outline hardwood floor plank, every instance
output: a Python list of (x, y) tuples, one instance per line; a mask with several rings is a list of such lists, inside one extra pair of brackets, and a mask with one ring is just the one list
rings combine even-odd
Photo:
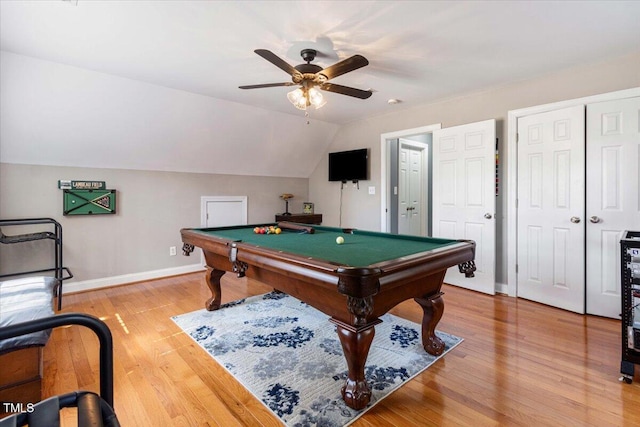
[[(354, 423), (355, 427), (406, 426), (640, 426), (640, 378), (637, 374), (633, 384), (619, 383), (620, 345), (620, 321), (590, 316), (584, 316), (505, 296), (490, 296), (444, 285), (445, 312), (438, 329), (463, 337), (464, 342), (428, 369), (391, 394)], [(114, 336), (115, 407), (122, 426), (281, 426), (275, 416), (174, 324), (170, 317), (203, 308), (209, 293), (201, 272), (66, 296), (63, 312), (86, 312), (104, 319)], [(60, 394), (83, 387), (98, 391), (98, 343), (91, 331), (73, 327), (56, 329), (46, 347), (43, 386), (46, 395)], [(222, 279), (222, 303), (273, 290), (267, 285), (226, 275)], [(393, 314), (421, 323), (422, 309), (411, 299), (392, 309)], [(74, 413), (65, 413), (63, 426), (74, 425)]]

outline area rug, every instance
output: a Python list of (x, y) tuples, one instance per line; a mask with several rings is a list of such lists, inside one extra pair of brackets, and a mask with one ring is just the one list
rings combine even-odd
[(382, 323), (375, 326), (375, 335), (366, 364), (366, 378), (372, 390), (372, 398), (367, 408), (357, 411), (346, 406), (341, 396), (341, 388), (347, 375), (346, 361), (334, 325), (328, 321), (328, 316), (301, 301), (282, 293), (273, 292), (224, 304), (219, 310), (210, 312), (205, 309), (173, 317), (173, 321), (224, 367), (247, 389), (270, 409), (286, 425), (291, 427), (316, 425), (337, 427), (348, 425), (394, 390), (424, 370), (463, 340), (438, 330), (437, 334), (446, 344), (445, 353), (437, 358), (424, 351), (420, 337), (421, 325), (387, 314), (381, 317)]

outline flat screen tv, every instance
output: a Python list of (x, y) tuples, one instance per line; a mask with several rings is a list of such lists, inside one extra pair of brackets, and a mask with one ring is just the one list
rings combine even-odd
[(346, 151), (329, 153), (329, 181), (343, 181), (341, 182), (351, 181), (368, 180), (368, 149), (361, 149)]

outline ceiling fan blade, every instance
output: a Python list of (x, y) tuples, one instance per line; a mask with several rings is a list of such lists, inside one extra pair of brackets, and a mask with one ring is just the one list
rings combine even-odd
[(275, 83), (263, 84), (251, 85), (239, 86), (240, 89), (250, 89), (261, 88), (274, 87), (287, 86), (291, 86), (296, 85), (295, 83), (291, 82), (286, 82), (282, 83)]
[(361, 99), (368, 99), (372, 95), (372, 91), (368, 90), (363, 90), (345, 86), (329, 83), (325, 83), (321, 85), (320, 84), (320, 88), (327, 91), (345, 95), (355, 97)]
[(329, 80), (346, 73), (357, 69), (365, 66), (369, 64), (368, 60), (364, 57), (360, 55), (355, 55), (328, 67), (319, 72), (319, 74), (322, 74), (328, 78)]
[(286, 72), (292, 76), (301, 75), (301, 73), (292, 66), (270, 51), (263, 49), (258, 49), (254, 51), (254, 52), (265, 59), (278, 67)]

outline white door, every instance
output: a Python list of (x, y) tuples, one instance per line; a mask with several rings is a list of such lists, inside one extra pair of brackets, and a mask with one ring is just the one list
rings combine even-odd
[(402, 145), (399, 151), (398, 186), (399, 186), (398, 209), (398, 233), (410, 235), (422, 235), (422, 203), (424, 191), (422, 187), (423, 177), (422, 165), (423, 163), (422, 150), (410, 146)]
[(587, 105), (587, 206), (586, 213), (587, 219), (587, 313), (619, 319), (621, 311), (620, 242), (621, 235), (624, 230), (640, 230), (640, 199), (639, 195), (640, 175), (640, 97), (618, 100)]
[(459, 272), (457, 267), (450, 268), (445, 279), (447, 283), (490, 294), (495, 295), (495, 119), (438, 130), (433, 132), (433, 236), (437, 237), (474, 240), (476, 244), (475, 264), (477, 269), (474, 278), (466, 278)]
[(517, 296), (579, 313), (584, 313), (585, 294), (584, 261), (584, 238), (585, 234), (584, 211), (585, 202), (584, 105), (518, 118), (517, 229)]
[(203, 227), (218, 227), (238, 225), (247, 225), (247, 196), (205, 196), (201, 198), (201, 223)]

